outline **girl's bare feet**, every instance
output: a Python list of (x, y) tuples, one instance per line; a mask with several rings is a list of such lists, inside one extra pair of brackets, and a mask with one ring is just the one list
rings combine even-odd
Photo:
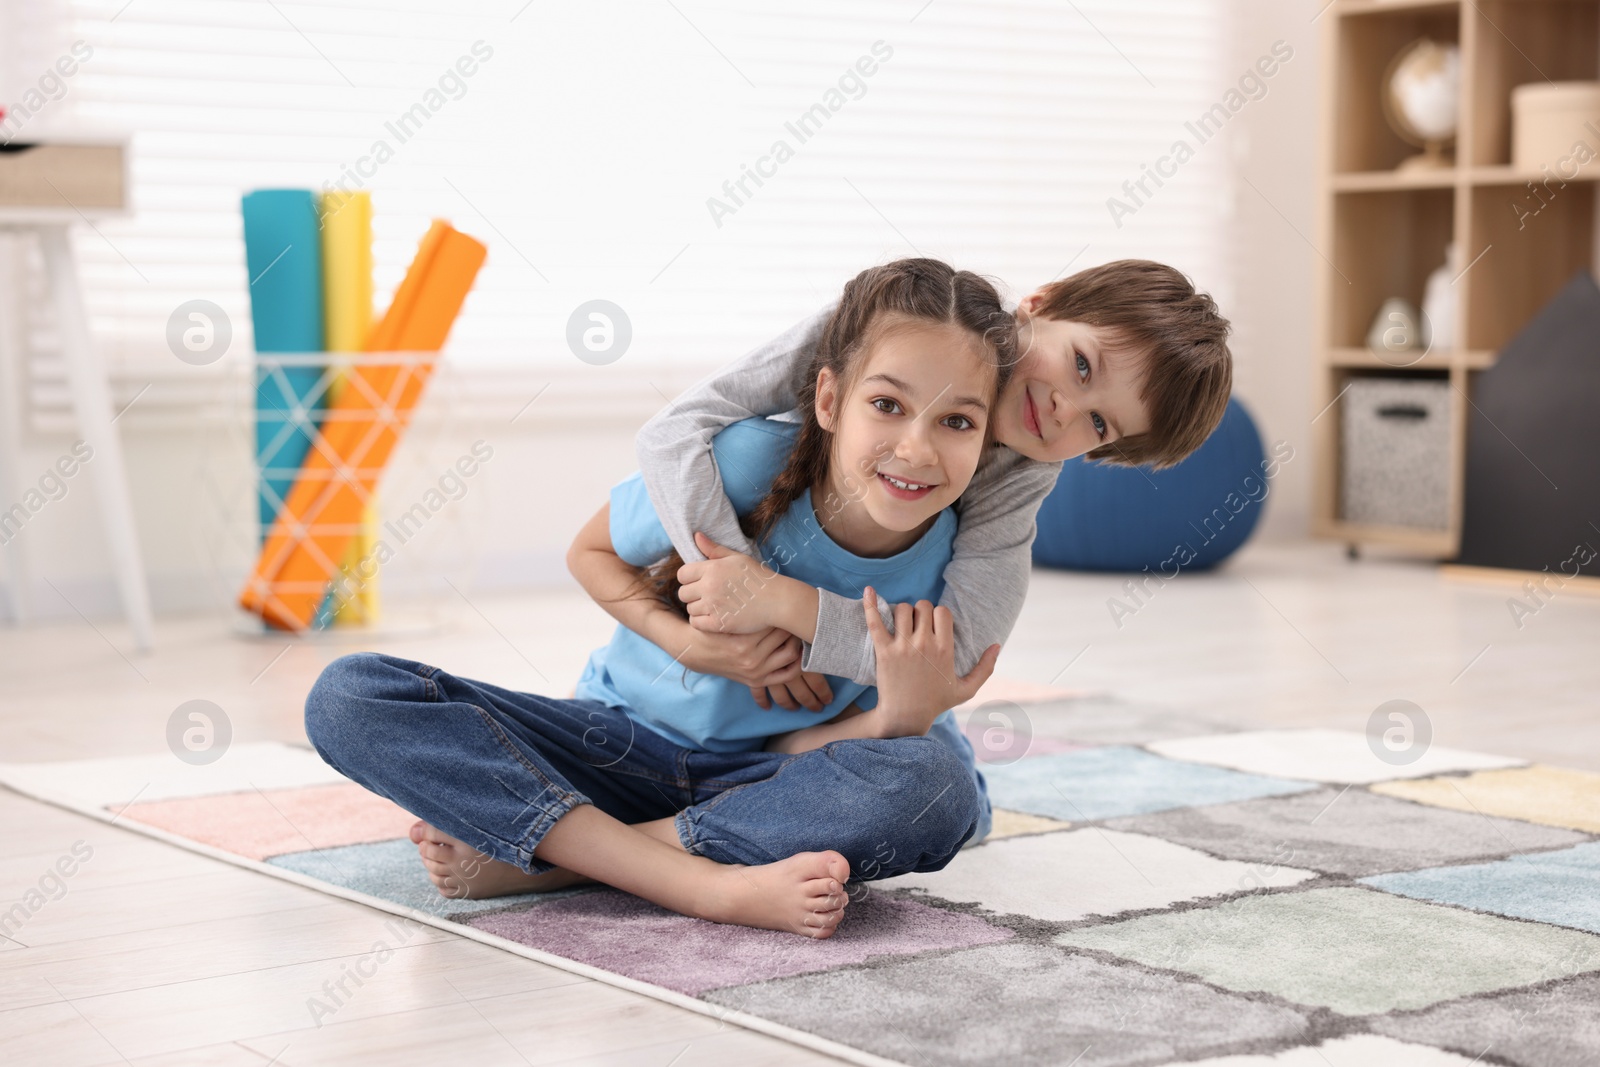
[[(696, 889), (692, 898), (702, 904), (694, 914), (711, 920), (797, 932), (820, 939), (830, 936), (841, 920), (848, 897), (843, 887), (849, 876), (849, 862), (837, 852), (802, 853), (778, 863), (759, 866), (712, 864), (699, 857), (686, 869), (692, 878), (708, 877), (722, 880), (706, 883), (716, 888), (709, 895)], [(670, 846), (679, 853), (684, 851), (674, 818), (669, 817), (630, 825), (632, 829)], [(798, 917), (800, 929), (794, 929), (795, 915), (783, 901), (795, 899), (802, 901)], [(760, 888), (757, 901), (747, 899), (752, 888)]]
[(849, 876), (849, 863), (836, 851), (799, 853), (784, 860), (759, 866), (715, 865), (708, 873), (706, 905), (698, 916), (714, 921), (784, 931), (819, 939), (831, 937), (842, 919), (848, 897), (843, 888)]
[[(800, 853), (775, 863), (753, 866), (721, 864), (671, 845), (652, 834), (621, 823), (589, 805), (580, 805), (555, 822), (535, 852), (553, 862), (593, 870), (600, 879), (680, 913), (712, 921), (788, 932), (819, 939), (833, 935), (849, 901), (844, 889), (850, 873), (848, 861), (836, 851)], [(522, 892), (544, 891), (596, 880), (564, 867), (536, 876), (495, 860), (421, 820), (410, 831), (432, 881), (446, 897), (482, 898)]]
[(513, 865), (496, 860), (419, 819), (410, 829), (410, 838), (418, 847), (419, 854), (431, 880), (444, 897), (478, 899), (517, 893), (553, 890), (594, 881), (584, 876), (560, 868), (541, 874), (530, 874)]

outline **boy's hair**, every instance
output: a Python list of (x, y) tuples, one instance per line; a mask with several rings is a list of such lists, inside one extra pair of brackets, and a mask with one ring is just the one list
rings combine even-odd
[[(819, 424), (815, 409), (817, 381), (822, 369), (829, 368), (836, 380), (840, 408), (864, 365), (863, 355), (877, 342), (908, 323), (945, 324), (964, 330), (976, 342), (979, 353), (995, 370), (996, 383), (990, 397), (997, 397), (1016, 361), (1016, 325), (1014, 316), (1005, 310), (996, 288), (984, 278), (929, 258), (906, 258), (866, 269), (847, 283), (839, 303), (822, 330), (798, 396), (798, 409), (803, 421), (796, 443), (768, 492), (740, 522), (746, 534), (758, 545), (787, 510), (825, 475), (830, 458), (832, 435)], [(675, 549), (666, 559), (649, 567), (640, 577), (645, 587), (682, 615), (687, 611), (677, 597), (677, 571), (684, 561)]]
[(1186, 276), (1170, 266), (1147, 260), (1125, 259), (1093, 267), (1041, 288), (1043, 299), (1036, 312), (1046, 318), (1083, 322), (1109, 332), (1116, 349), (1142, 353), (1142, 383), (1140, 393), (1152, 429), (1097, 447), (1086, 458), (1114, 465), (1172, 467), (1196, 450), (1221, 421), (1231, 392), (1231, 355), (1226, 343), (1231, 327), (1209, 295), (1197, 291)]

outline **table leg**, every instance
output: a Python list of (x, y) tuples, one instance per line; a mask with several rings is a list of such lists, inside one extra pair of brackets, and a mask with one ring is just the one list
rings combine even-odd
[(149, 596), (141, 559), (120, 439), (114, 420), (109, 387), (103, 366), (96, 360), (66, 225), (41, 225), (38, 230), (57, 307), (61, 342), (81, 435), (95, 452), (88, 465), (102, 514), (121, 597), (136, 647), (143, 652), (152, 648), (153, 626)]
[[(0, 510), (20, 505), (22, 498), (21, 464), (23, 460), (21, 425), (26, 413), (19, 384), (24, 373), (23, 334), (21, 327), (22, 297), (15, 257), (19, 247), (13, 233), (0, 230)], [(32, 614), (30, 601), (32, 574), (26, 538), (20, 528), (6, 524), (4, 514), (0, 512), (0, 543), (4, 547), (11, 619), (18, 624), (27, 624)]]

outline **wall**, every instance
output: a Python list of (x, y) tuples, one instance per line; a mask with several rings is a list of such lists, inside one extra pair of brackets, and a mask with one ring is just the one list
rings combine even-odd
[(1280, 38), (1294, 48), (1293, 58), (1270, 79), (1268, 95), (1242, 110), (1230, 125), (1234, 163), (1234, 306), (1228, 309), (1237, 330), (1231, 343), (1236, 359), (1235, 392), (1254, 412), (1266, 442), (1289, 441), (1296, 453), (1276, 479), (1263, 525), (1257, 535), (1274, 541), (1305, 537), (1309, 526), (1313, 458), (1310, 447), (1312, 342), (1313, 298), (1324, 251), (1316, 249), (1315, 201), (1318, 169), (1319, 99), (1322, 19), (1311, 21), (1326, 0), (1235, 0), (1234, 69), (1242, 72)]
[[(383, 585), (395, 600), (424, 590), (452, 597), (446, 578), (467, 592), (569, 583), (562, 557), (574, 533), (604, 500), (606, 488), (634, 468), (631, 433), (663, 400), (710, 367), (694, 367), (646, 381), (625, 359), (605, 381), (554, 378), (530, 408), (509, 421), (542, 383), (524, 374), (512, 385), (438, 390), (440, 401), (397, 453), (394, 480), (386, 485), (382, 508), (389, 519), (410, 507), (475, 440), (488, 441), (495, 455), (384, 569)], [(1276, 541), (1306, 535), (1312, 462), (1309, 446), (1312, 295), (1320, 253), (1313, 248), (1320, 45), (1315, 0), (1283, 4), (1260, 0), (1235, 0), (1233, 51), (1224, 69), (1243, 72), (1279, 38), (1292, 44), (1295, 56), (1270, 80), (1268, 95), (1240, 111), (1227, 128), (1227, 148), (1235, 168), (1230, 210), (1233, 268), (1228, 313), (1235, 325), (1236, 393), (1251, 407), (1269, 444), (1287, 439), (1297, 451), (1276, 482), (1259, 536)], [(162, 396), (178, 394), (162, 382), (121, 423), (156, 612), (227, 611), (252, 554), (250, 500), (244, 485), (250, 445), (240, 431), (194, 415), (174, 399), (161, 415)], [(23, 534), (36, 574), (30, 605), (35, 617), (115, 617), (117, 603), (93, 494), (80, 473), (63, 499), (49, 504)], [(27, 486), (72, 443), (69, 424), (27, 435), (19, 479)], [(125, 404), (139, 383), (119, 382), (118, 397)]]

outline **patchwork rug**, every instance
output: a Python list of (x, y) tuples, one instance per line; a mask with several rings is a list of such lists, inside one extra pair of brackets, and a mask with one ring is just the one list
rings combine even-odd
[(239, 743), (213, 764), (192, 767), (171, 755), (44, 764), (0, 764), (0, 781), (18, 791), (216, 857), (864, 1064), (956, 1065), (1349, 1065), (1592, 1064), (1600, 1053), (1600, 776), (1435, 746), (1406, 767), (1379, 760), (1362, 733), (1325, 730), (1240, 731), (1164, 709), (1014, 687), (1006, 699), (962, 709), (997, 805), (994, 833), (939, 871), (856, 885), (839, 933), (822, 942), (688, 919), (608, 888), (585, 888), (480, 901), (446, 901), (433, 890), (406, 835), (413, 817), (334, 773), (308, 747)]

